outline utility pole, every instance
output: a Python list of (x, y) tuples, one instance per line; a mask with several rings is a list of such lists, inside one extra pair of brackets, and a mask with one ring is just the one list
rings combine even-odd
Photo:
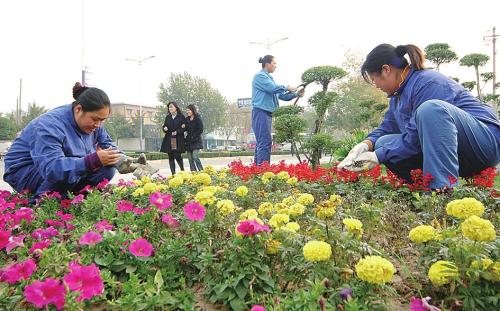
[(488, 35), (483, 38), (486, 42), (486, 40), (492, 42), (493, 50), (493, 55), (492, 59), (493, 65), (493, 88), (492, 93), (494, 97), (496, 93), (496, 38), (500, 36), (496, 34), (496, 27), (493, 27), (492, 31), (492, 35)]
[(21, 122), (22, 106), (22, 77), (20, 80), (19, 96), (18, 105), (16, 120), (17, 125), (20, 126)]

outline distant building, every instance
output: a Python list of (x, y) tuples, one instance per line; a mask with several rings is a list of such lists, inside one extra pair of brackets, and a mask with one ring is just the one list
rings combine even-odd
[[(121, 103), (112, 103), (111, 106), (111, 115), (116, 114), (123, 116), (129, 120), (139, 117), (140, 105)], [(162, 110), (155, 107), (146, 106), (142, 106), (143, 120), (143, 125), (156, 125), (154, 122), (154, 118), (156, 113), (160, 113)]]

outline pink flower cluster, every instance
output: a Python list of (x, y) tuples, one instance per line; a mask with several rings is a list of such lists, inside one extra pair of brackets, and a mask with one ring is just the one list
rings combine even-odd
[(158, 208), (158, 210), (162, 211), (172, 206), (173, 205), (172, 196), (171, 194), (163, 194), (159, 192), (155, 192), (150, 195), (149, 200), (150, 198), (150, 203), (154, 205)]
[(165, 214), (161, 217), (161, 221), (167, 225), (168, 227), (172, 228), (176, 228), (180, 226), (180, 223), (170, 214)]
[(76, 299), (77, 301), (81, 301), (85, 299), (90, 299), (95, 296), (101, 295), (104, 290), (104, 284), (100, 275), (100, 270), (93, 264), (86, 266), (79, 265), (79, 264), (74, 262), (69, 265), (70, 272), (64, 276), (64, 281), (68, 286), (71, 291), (75, 291), (81, 293)]
[(204, 220), (206, 214), (206, 210), (204, 206), (199, 203), (195, 201), (188, 202), (190, 203), (185, 204), (184, 209), (183, 207), (184, 214), (189, 220), (198, 222)]
[(84, 234), (83, 234), (79, 240), (79, 244), (82, 245), (93, 245), (98, 243), (102, 241), (102, 236), (98, 233), (93, 231), (89, 231)]
[(245, 236), (252, 236), (260, 232), (265, 231), (269, 232), (269, 228), (267, 225), (263, 225), (259, 223), (256, 219), (250, 219), (252, 220), (248, 220), (242, 221), (238, 224), (237, 229), (238, 232)]
[(153, 247), (146, 239), (140, 238), (132, 242), (129, 246), (129, 251), (134, 255), (138, 257), (150, 257), (155, 249)]
[(37, 267), (33, 259), (29, 259), (20, 263), (16, 263), (6, 267), (6, 268), (0, 270), (0, 282), (5, 282), (10, 284), (14, 284), (21, 280), (21, 279), (28, 280), (33, 273)]
[(94, 223), (94, 228), (100, 232), (113, 230), (114, 229), (113, 225), (109, 224), (109, 222), (105, 219), (101, 221), (100, 221), (95, 224)]
[(51, 304), (55, 305), (58, 310), (63, 310), (65, 302), (66, 290), (63, 284), (61, 284), (59, 280), (48, 278), (44, 281), (36, 281), (29, 285), (25, 287), (24, 292), (25, 300), (33, 304), (38, 308), (42, 308), (47, 307)]

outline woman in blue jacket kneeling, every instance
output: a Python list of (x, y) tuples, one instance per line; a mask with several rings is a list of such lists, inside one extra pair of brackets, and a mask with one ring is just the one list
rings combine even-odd
[[(344, 160), (339, 164), (340, 168), (358, 171), (372, 168), (382, 162), (393, 172), (410, 182), (410, 170), (422, 169), (424, 174), (430, 174), (433, 178), (429, 186), (433, 189), (441, 189), (455, 186), (458, 176), (471, 176), (489, 167), (497, 165), (500, 161), (500, 122), (490, 107), (479, 100), (452, 79), (438, 72), (424, 69), (424, 53), (414, 45), (393, 46), (388, 44), (382, 44), (373, 49), (367, 56), (361, 70), (364, 79), (386, 93), (390, 99), (390, 105), (380, 126), (369, 134), (365, 141), (355, 146)], [(409, 62), (404, 56), (408, 54)]]
[(87, 185), (96, 185), (104, 179), (111, 180), (116, 172), (113, 165), (117, 164), (121, 156), (103, 126), (103, 121), (108, 118), (110, 111), (110, 101), (107, 95), (100, 89), (82, 86), (78, 82), (73, 89), (74, 102), (54, 109), (31, 121), (22, 131), (19, 137), (15, 140), (5, 158), (5, 169), (4, 180), (8, 183), (17, 191), (27, 190), (36, 195), (51, 191), (57, 191), (61, 193), (80, 190)]

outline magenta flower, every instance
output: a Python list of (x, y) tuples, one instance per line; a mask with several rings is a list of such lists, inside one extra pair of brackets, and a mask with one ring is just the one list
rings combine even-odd
[(17, 263), (9, 266), (4, 269), (0, 270), (0, 282), (6, 282), (10, 284), (14, 284), (20, 280), (23, 279), (27, 280), (33, 273), (37, 268), (35, 263), (33, 259), (29, 259), (21, 263)]
[(265, 231), (269, 231), (269, 227), (267, 225), (263, 225), (259, 223), (256, 219), (250, 219), (252, 220), (248, 220), (242, 221), (238, 224), (237, 229), (238, 232), (245, 236), (252, 236), (260, 232)]
[(412, 297), (411, 300), (410, 307), (410, 311), (440, 311), (440, 309), (436, 307), (429, 304), (429, 302), (431, 299), (430, 297), (422, 298), (418, 298)]
[(81, 194), (85, 194), (83, 193), (91, 192), (92, 190), (92, 186), (90, 185), (86, 185), (86, 186), (78, 192)]
[(31, 236), (34, 238), (39, 240), (46, 239), (56, 236), (59, 234), (58, 230), (51, 226), (44, 229), (39, 228), (32, 232)]
[(65, 213), (61, 211), (57, 211), (59, 212), (56, 212), (56, 214), (61, 220), (65, 222), (68, 221), (70, 221), (75, 217), (71, 214), (65, 214)]
[(66, 229), (67, 231), (71, 231), (75, 229), (76, 227), (72, 224), (68, 222), (66, 224)]
[(149, 200), (150, 198), (150, 203), (154, 205), (161, 211), (170, 207), (173, 205), (172, 196), (171, 194), (163, 194), (159, 192), (155, 192), (150, 195)]
[(38, 308), (42, 308), (50, 304), (54, 304), (58, 310), (62, 310), (64, 306), (65, 302), (66, 288), (59, 281), (51, 278), (47, 278), (44, 282), (36, 281), (29, 285), (25, 287), (24, 292), (25, 300), (33, 304)]
[(258, 305), (253, 305), (250, 311), (266, 311), (266, 308), (264, 306)]
[(172, 228), (176, 228), (180, 226), (180, 224), (173, 216), (169, 214), (166, 214), (161, 217), (161, 221), (167, 225), (168, 227)]
[(120, 212), (124, 212), (133, 211), (134, 207), (133, 203), (130, 202), (125, 200), (121, 200), (117, 202), (117, 210)]
[(85, 299), (90, 299), (95, 296), (101, 295), (104, 290), (104, 285), (101, 277), (100, 276), (100, 270), (93, 264), (89, 266), (82, 266), (76, 263), (72, 263), (70, 266), (70, 272), (64, 276), (64, 281), (68, 286), (71, 291), (76, 291), (81, 294), (76, 298), (77, 301), (81, 301)]
[(192, 201), (186, 204), (185, 205), (183, 209), (184, 213), (184, 214), (189, 220), (194, 221), (203, 221), (205, 217), (206, 211), (205, 207), (199, 203), (195, 201)]
[(94, 224), (94, 228), (100, 232), (113, 230), (113, 225), (109, 224), (109, 223), (106, 219), (104, 220), (103, 220)]
[(45, 196), (49, 199), (52, 198), (61, 199), (62, 197), (60, 193), (56, 191), (52, 191), (54, 192), (47, 192), (42, 195)]
[(139, 208), (135, 207), (133, 211), (135, 215), (142, 215), (146, 213), (147, 212), (151, 211), (151, 208), (150, 207), (146, 208), (142, 209), (144, 208)]
[(47, 248), (51, 245), (51, 240), (47, 240), (49, 239), (45, 240), (42, 240), (44, 241), (34, 243), (30, 249), (29, 248), (29, 253), (33, 254), (36, 250), (40, 250), (40, 251)]
[(102, 237), (99, 233), (92, 231), (88, 231), (87, 233), (83, 234), (79, 240), (79, 244), (82, 245), (93, 245), (98, 243), (102, 241)]
[(84, 201), (84, 195), (82, 194), (80, 194), (76, 196), (72, 199), (71, 204), (76, 204), (80, 203)]
[(64, 227), (65, 225), (63, 221), (60, 221), (51, 219), (47, 219), (44, 221), (47, 225), (55, 227)]
[(26, 220), (24, 221), (28, 224), (30, 224), (33, 218), (32, 213), (33, 215), (33, 210), (29, 208), (22, 207), (16, 211), (13, 216), (14, 223), (13, 224), (13, 225), (17, 225), (21, 223), (22, 220)]
[(109, 184), (109, 180), (105, 178), (101, 181), (101, 182), (97, 184), (96, 189), (101, 190), (102, 190)]
[(140, 238), (132, 242), (129, 246), (129, 251), (134, 255), (138, 257), (149, 257), (152, 255), (154, 248), (146, 239)]
[(0, 250), (7, 246), (9, 243), (10, 235), (11, 237), (11, 232), (9, 231), (0, 231)]
[(9, 253), (15, 248), (20, 246), (24, 246), (24, 243), (23, 243), (25, 236), (23, 235), (21, 235), (16, 237), (12, 236), (9, 238), (9, 242), (6, 246), (6, 252)]

